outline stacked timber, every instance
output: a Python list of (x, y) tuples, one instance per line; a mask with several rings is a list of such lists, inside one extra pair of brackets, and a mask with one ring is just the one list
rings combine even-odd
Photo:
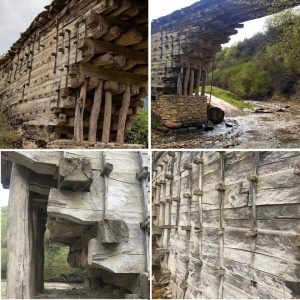
[(146, 152), (120, 152), (79, 151), (27, 152), (2, 152), (2, 173), (2, 184), (10, 190), (8, 221), (8, 245), (9, 249), (7, 283), (7, 298), (31, 298), (43, 290), (44, 240), (44, 233), (47, 225), (50, 235), (50, 243), (69, 246), (68, 262), (71, 267), (79, 267), (87, 269), (87, 280), (90, 288), (99, 288), (103, 282), (126, 290), (128, 294), (125, 298), (149, 298), (148, 278), (149, 270), (149, 191), (148, 187), (149, 175), (149, 159)]
[(148, 5), (146, 1), (140, 0), (107, 1), (103, 0), (54, 0), (51, 4), (36, 18), (28, 29), (12, 47), (8, 53), (0, 63), (0, 99), (7, 112), (13, 127), (21, 129), (25, 147), (65, 147), (67, 142), (68, 147), (81, 145), (85, 147), (101, 146), (110, 144), (112, 148), (124, 144), (126, 133), (131, 130), (131, 120), (143, 107), (143, 98), (147, 95), (148, 41)]
[(274, 298), (281, 299), (299, 298), (300, 266), (299, 256), (300, 200), (300, 156), (297, 152), (164, 152), (154, 154), (153, 191), (154, 222), (153, 241), (154, 259), (159, 261), (162, 273), (170, 272), (169, 288), (173, 298), (182, 299), (222, 298), (239, 299), (259, 298), (266, 299)]
[(212, 62), (217, 52), (221, 49), (221, 45), (226, 43), (230, 40), (230, 36), (236, 34), (238, 28), (243, 28), (243, 23), (250, 20), (268, 15), (300, 4), (299, 0), (286, 1), (282, 0), (263, 1), (257, 0), (201, 0), (192, 5), (155, 20), (152, 23), (152, 42), (151, 46), (152, 54), (152, 94), (154, 98), (163, 95), (199, 95), (199, 88), (202, 84), (202, 88), (201, 95), (205, 95), (206, 74), (209, 66)]

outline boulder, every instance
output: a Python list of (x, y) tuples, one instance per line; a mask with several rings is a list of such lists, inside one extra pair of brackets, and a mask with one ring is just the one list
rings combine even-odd
[(224, 120), (225, 114), (223, 110), (217, 107), (209, 107), (208, 110), (208, 119), (214, 123), (215, 124), (219, 124), (223, 122)]

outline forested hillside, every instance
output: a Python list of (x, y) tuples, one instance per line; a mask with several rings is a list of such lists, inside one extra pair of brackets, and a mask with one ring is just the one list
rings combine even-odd
[(216, 56), (215, 67), (214, 85), (230, 91), (240, 98), (247, 99), (264, 99), (279, 96), (282, 98), (289, 98), (300, 101), (300, 11), (288, 11), (267, 20), (265, 32), (257, 34), (251, 38), (243, 41), (230, 48), (225, 48)]

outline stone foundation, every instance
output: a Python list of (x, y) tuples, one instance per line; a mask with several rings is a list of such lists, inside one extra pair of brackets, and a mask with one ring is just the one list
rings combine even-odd
[(207, 96), (187, 96), (167, 95), (163, 95), (156, 100), (151, 102), (152, 109), (154, 113), (158, 114), (164, 123), (164, 125), (170, 128), (178, 128), (183, 127), (198, 126), (208, 121), (207, 113)]

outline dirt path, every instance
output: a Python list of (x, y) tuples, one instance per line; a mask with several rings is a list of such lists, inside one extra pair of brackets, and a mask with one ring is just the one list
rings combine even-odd
[[(225, 113), (226, 116), (229, 117), (236, 116), (244, 114), (243, 113), (240, 109), (228, 103), (223, 100), (212, 95), (211, 98), (211, 105), (217, 107), (221, 108)], [(206, 95), (208, 96), (208, 99), (210, 99), (210, 95)]]
[(209, 149), (214, 148), (263, 149), (284, 148), (282, 149), (295, 148), (300, 148), (300, 102), (285, 102), (251, 101), (255, 108), (263, 108), (267, 113), (243, 112), (220, 99), (214, 97), (212, 103), (217, 106), (225, 110), (225, 118), (226, 122), (216, 125), (212, 131), (205, 131), (194, 128), (190, 130), (183, 129), (171, 131), (164, 133), (153, 131), (152, 138), (153, 148), (159, 149), (174, 148), (205, 148)]

